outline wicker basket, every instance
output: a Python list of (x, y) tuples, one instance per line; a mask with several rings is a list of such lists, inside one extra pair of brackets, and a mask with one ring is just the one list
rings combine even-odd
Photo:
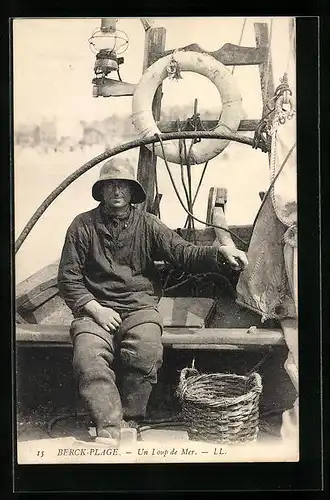
[(177, 393), (182, 405), (182, 417), (187, 426), (189, 438), (193, 440), (209, 441), (216, 443), (239, 443), (256, 440), (258, 432), (259, 414), (259, 399), (262, 389), (261, 376), (257, 373), (252, 373), (249, 377), (231, 374), (201, 374), (193, 368), (184, 368), (181, 372)]

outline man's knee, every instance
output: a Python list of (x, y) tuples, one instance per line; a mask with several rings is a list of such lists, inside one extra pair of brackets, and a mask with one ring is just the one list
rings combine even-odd
[(111, 365), (113, 361), (113, 353), (110, 348), (104, 340), (100, 339), (94, 335), (89, 333), (82, 333), (75, 338), (73, 348), (73, 368), (74, 374), (77, 378), (82, 374), (89, 378), (95, 378), (104, 369)]
[(135, 327), (128, 331), (125, 338), (122, 342), (120, 352), (121, 360), (123, 364), (139, 371), (149, 378), (151, 382), (155, 382), (157, 372), (162, 364), (163, 356), (163, 348), (161, 340), (161, 329), (159, 325), (152, 323), (147, 323)]

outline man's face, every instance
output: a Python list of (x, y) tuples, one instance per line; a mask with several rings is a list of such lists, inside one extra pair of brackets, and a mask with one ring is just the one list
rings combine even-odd
[(129, 203), (131, 199), (131, 186), (129, 182), (124, 180), (111, 180), (103, 183), (102, 190), (103, 195), (103, 199), (106, 205), (110, 208), (118, 209), (126, 207)]

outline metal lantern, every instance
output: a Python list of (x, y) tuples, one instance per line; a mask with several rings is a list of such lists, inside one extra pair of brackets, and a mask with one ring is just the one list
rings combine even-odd
[(88, 41), (92, 52), (96, 54), (96, 59), (94, 69), (95, 74), (98, 76), (105, 76), (114, 71), (118, 71), (119, 65), (123, 62), (122, 58), (118, 59), (118, 55), (126, 51), (129, 41), (128, 36), (124, 31), (116, 29), (116, 20), (104, 19), (101, 24), (101, 28), (96, 28)]

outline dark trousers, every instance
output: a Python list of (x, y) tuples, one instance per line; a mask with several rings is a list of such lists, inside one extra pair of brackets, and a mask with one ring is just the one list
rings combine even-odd
[(115, 333), (107, 333), (90, 318), (79, 318), (76, 323), (72, 337), (73, 343), (73, 372), (78, 385), (78, 391), (88, 409), (98, 431), (103, 428), (108, 427), (119, 428), (122, 419), (144, 419), (148, 402), (152, 387), (157, 381), (157, 372), (162, 363), (162, 356), (163, 350), (161, 340), (162, 329), (160, 324), (153, 322), (148, 322), (130, 327), (135, 322), (131, 314), (127, 322), (130, 326), (126, 331), (125, 320)]

